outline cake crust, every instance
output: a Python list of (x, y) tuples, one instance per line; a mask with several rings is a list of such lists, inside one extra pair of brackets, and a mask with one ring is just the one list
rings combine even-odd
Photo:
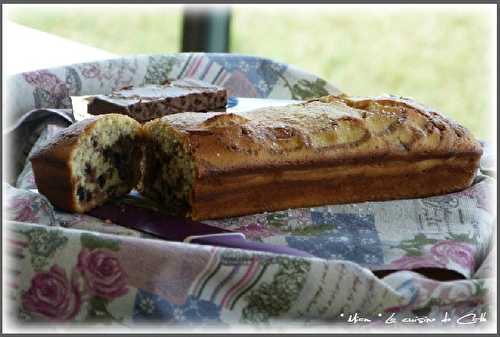
[(471, 185), (482, 153), (481, 145), (466, 129), (429, 108), (407, 98), (395, 97), (352, 97), (342, 96), (328, 96), (291, 106), (263, 108), (248, 112), (235, 114), (208, 113), (203, 115), (190, 113), (167, 116), (144, 125), (146, 134), (159, 127), (167, 125), (190, 154), (195, 168), (190, 199), (190, 217), (198, 220), (301, 207), (340, 203), (420, 197), (457, 191)]
[(43, 146), (36, 151), (30, 158), (35, 176), (35, 182), (39, 191), (49, 199), (53, 205), (65, 210), (77, 210), (77, 203), (74, 197), (74, 190), (70, 160), (73, 152), (78, 142), (79, 137), (84, 134), (89, 133), (92, 126), (98, 118), (103, 118), (100, 116), (76, 123), (64, 129), (53, 137)]

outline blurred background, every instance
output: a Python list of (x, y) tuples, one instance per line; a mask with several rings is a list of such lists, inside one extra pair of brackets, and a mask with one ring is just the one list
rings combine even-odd
[[(466, 7), (449, 10), (430, 6), (419, 8), (412, 7), (392, 9), (387, 7), (349, 7), (332, 5), (327, 7), (285, 6), (235, 6), (223, 11), (223, 15), (215, 19), (212, 29), (219, 30), (219, 39), (211, 45), (226, 39), (228, 52), (261, 56), (291, 64), (320, 76), (347, 93), (355, 95), (376, 95), (388, 93), (412, 97), (431, 106), (468, 127), (480, 138), (487, 139), (493, 137), (490, 125), (496, 116), (490, 113), (496, 98), (491, 96), (493, 81), (492, 39), (496, 26), (486, 9)], [(196, 21), (186, 26), (185, 8), (178, 6), (147, 7), (143, 6), (117, 8), (95, 7), (42, 7), (24, 6), (10, 9), (7, 17), (10, 21), (88, 45), (115, 54), (173, 53), (188, 49), (182, 33), (189, 29), (196, 29)], [(228, 28), (225, 36), (224, 25)]]

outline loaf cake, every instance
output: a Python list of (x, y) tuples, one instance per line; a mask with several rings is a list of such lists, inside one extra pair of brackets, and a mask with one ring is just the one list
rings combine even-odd
[(325, 97), (289, 106), (264, 108), (242, 113), (210, 113), (204, 114), (186, 113), (167, 116), (144, 124), (145, 148), (145, 162), (141, 193), (162, 203), (173, 211), (196, 220), (219, 218), (308, 206), (431, 196), (461, 190), (472, 184), (482, 152), (480, 144), (466, 129), (436, 112), (410, 99), (392, 96), (368, 98), (342, 96)]
[(186, 78), (172, 81), (168, 81), (161, 85), (153, 84), (148, 84), (141, 86), (128, 86), (114, 91), (109, 95), (85, 96), (82, 101), (81, 97), (72, 97), (73, 106), (73, 110), (79, 111), (83, 109), (78, 105), (83, 104), (84, 113), (92, 115), (97, 115), (111, 113), (119, 113), (127, 115), (142, 123), (166, 115), (176, 113), (189, 111), (194, 112), (201, 112), (212, 111), (225, 108), (227, 101), (227, 93), (225, 89), (211, 84), (194, 79)]
[(128, 193), (138, 182), (140, 170), (139, 166), (142, 156), (142, 129), (140, 123), (129, 117), (118, 114), (107, 114), (80, 121), (63, 130), (30, 157), (38, 190), (48, 198), (54, 206), (66, 211), (83, 213), (103, 203), (111, 198)]

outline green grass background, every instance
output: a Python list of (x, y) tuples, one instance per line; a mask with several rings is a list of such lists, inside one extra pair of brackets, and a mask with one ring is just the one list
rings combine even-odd
[[(491, 62), (491, 35), (495, 27), (484, 10), (464, 9), (458, 10), (437, 10), (432, 7), (391, 10), (384, 8), (364, 8), (340, 9), (336, 7), (320, 8), (293, 7), (234, 7), (231, 28), (231, 52), (268, 57), (291, 64), (318, 75), (331, 82), (347, 93), (358, 95), (374, 95), (389, 93), (413, 97), (435, 108), (466, 126), (480, 138), (491, 138), (493, 134), (491, 124), (494, 117), (490, 111), (495, 98), (491, 96), (492, 75)], [(73, 8), (35, 8), (23, 7), (9, 11), (9, 19), (18, 23), (97, 47), (121, 55), (138, 53), (178, 52), (181, 44), (182, 9), (178, 7), (103, 9)]]

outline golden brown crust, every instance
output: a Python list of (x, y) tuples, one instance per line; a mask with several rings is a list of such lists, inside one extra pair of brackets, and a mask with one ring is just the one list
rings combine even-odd
[[(189, 148), (195, 167), (192, 201), (192, 217), (196, 219), (213, 218), (289, 208), (324, 204), (423, 196), (449, 192), (469, 186), (477, 169), (482, 151), (481, 146), (467, 130), (437, 113), (409, 99), (392, 97), (356, 98), (342, 95), (325, 97), (286, 107), (271, 107), (238, 114), (209, 113), (205, 114), (186, 113), (167, 116), (144, 125), (146, 132), (160, 123), (165, 123), (174, 128), (185, 146)], [(351, 173), (342, 179), (342, 170), (330, 176), (327, 171), (336, 167)], [(417, 168), (432, 158), (433, 163), (425, 172)], [(389, 176), (378, 168), (393, 164), (392, 172)], [(290, 179), (296, 173), (304, 178), (297, 183)], [(389, 184), (405, 184), (409, 186), (385, 186)]]
[(61, 209), (68, 210), (76, 210), (76, 205), (74, 197), (74, 188), (71, 182), (71, 170), (68, 164), (61, 163), (56, 161), (45, 161), (39, 157), (37, 158), (32, 158), (31, 161), (34, 173), (36, 171), (35, 180), (36, 184), (40, 193), (46, 196), (51, 202), (55, 206)]
[(89, 133), (96, 121), (104, 116), (97, 116), (71, 125), (57, 134), (42, 147), (32, 154), (30, 158), (33, 168), (35, 181), (39, 192), (46, 196), (51, 202), (55, 206), (61, 209), (71, 211), (77, 211), (77, 205), (74, 197), (75, 193), (70, 164), (70, 159), (80, 136), (85, 133)]
[[(192, 113), (177, 114), (161, 118), (161, 122), (169, 123), (181, 133), (184, 141), (190, 145), (194, 159), (197, 164), (197, 174), (199, 178), (220, 173), (258, 170), (263, 167), (288, 167), (298, 165), (309, 165), (313, 167), (320, 163), (332, 164), (346, 160), (367, 161), (374, 159), (398, 157), (407, 158), (428, 158), (464, 155), (480, 155), (482, 150), (480, 145), (466, 129), (434, 112), (412, 101), (390, 98), (349, 98), (345, 96), (329, 96), (293, 106), (264, 108), (245, 113), (233, 114), (208, 113), (203, 115)], [(387, 105), (380, 111), (374, 111), (367, 108), (368, 103), (382, 103)], [(360, 108), (354, 108), (348, 105), (353, 105)]]
[(460, 190), (470, 185), (474, 176), (474, 159), (462, 159), (451, 158), (447, 159), (425, 160), (411, 162), (393, 162), (389, 161), (385, 164), (351, 164), (317, 169), (311, 168), (301, 170), (279, 171), (232, 176), (222, 175), (208, 179), (201, 179), (195, 184), (194, 199), (192, 205), (191, 217), (196, 220), (235, 216), (294, 208), (369, 201), (377, 201), (431, 196)]

